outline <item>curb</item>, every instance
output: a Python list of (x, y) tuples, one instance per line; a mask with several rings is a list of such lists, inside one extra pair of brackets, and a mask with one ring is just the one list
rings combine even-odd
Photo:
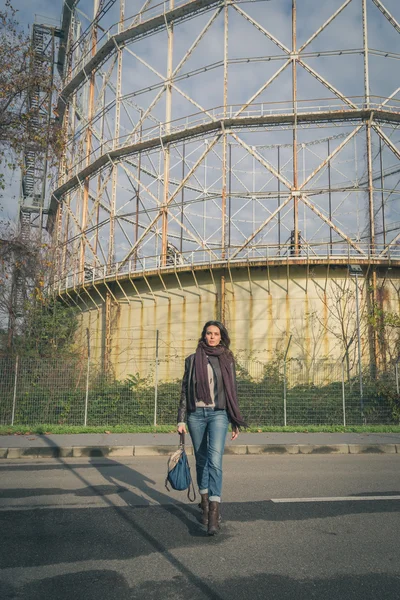
[[(156, 445), (152, 446), (100, 446), (46, 447), (0, 448), (0, 459), (49, 458), (60, 458), (105, 457), (116, 458), (120, 457), (169, 456), (177, 449), (177, 445)], [(314, 454), (400, 454), (400, 444), (371, 444), (367, 445), (355, 444), (321, 445), (287, 444), (268, 444), (264, 445), (244, 445), (226, 446), (224, 454), (229, 455), (259, 455), (268, 454), (272, 455), (295, 454), (309, 455)], [(193, 446), (186, 446), (187, 455), (193, 455)]]

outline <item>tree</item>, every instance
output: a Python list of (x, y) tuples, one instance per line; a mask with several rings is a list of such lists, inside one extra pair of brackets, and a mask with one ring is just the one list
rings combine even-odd
[(392, 363), (397, 363), (400, 359), (400, 314), (396, 312), (384, 309), (381, 302), (374, 302), (369, 315), (369, 323), (373, 329), (377, 336), (380, 347), (380, 354), (384, 367), (388, 359)]
[(292, 336), (291, 346), (297, 348), (296, 357), (294, 360), (298, 361), (298, 365), (302, 370), (303, 378), (305, 382), (313, 381), (316, 373), (320, 374), (323, 363), (329, 357), (324, 357), (321, 361), (321, 356), (323, 356), (323, 350), (325, 329), (320, 320), (316, 311), (310, 312), (304, 315), (302, 310), (297, 313), (292, 314), (290, 321), (290, 332)]
[(39, 233), (36, 239), (32, 236), (29, 240), (25, 240), (9, 225), (0, 232), (0, 329), (7, 332), (7, 351), (42, 357), (51, 356), (66, 351), (71, 347), (77, 327), (77, 318), (74, 309), (65, 306), (52, 295), (51, 289), (54, 278), (54, 256), (49, 245), (41, 240)]
[[(327, 318), (322, 318), (320, 313), (314, 313), (317, 320), (337, 341), (341, 355), (345, 361), (346, 366), (347, 378), (350, 382), (352, 369), (356, 361), (356, 343), (357, 331), (355, 285), (359, 284), (348, 277), (345, 279), (331, 279), (325, 291), (316, 287), (317, 294), (325, 308)], [(363, 280), (361, 288), (359, 307), (361, 333), (361, 337), (364, 335), (366, 327), (365, 316), (367, 304), (365, 290), (365, 283)], [(361, 292), (364, 288), (364, 294)]]
[[(54, 119), (48, 118), (54, 85), (52, 74), (54, 65), (47, 60), (41, 60), (32, 48), (31, 37), (20, 25), (17, 19), (17, 11), (13, 8), (11, 0), (6, 0), (4, 8), (0, 10), (0, 188), (5, 188), (5, 169), (23, 167), (22, 156), (26, 149), (47, 154), (49, 147), (54, 155), (58, 155), (61, 147), (61, 133)], [(32, 95), (39, 89), (41, 94), (39, 102), (31, 102)]]
[[(49, 177), (41, 166), (45, 164), (50, 168), (57, 163), (57, 158), (62, 149), (61, 132), (52, 113), (52, 97), (55, 90), (54, 75), (53, 45), (39, 44), (35, 46), (43, 32), (40, 28), (32, 30), (40, 37), (32, 36), (20, 26), (12, 0), (6, 0), (0, 11), (0, 189), (5, 187), (6, 174), (12, 169), (20, 169), (23, 175), (29, 174), (37, 178)], [(0, 221), (0, 330), (7, 332), (7, 351), (15, 350), (24, 336), (27, 348), (29, 338), (39, 354), (44, 350), (37, 342), (41, 337), (33, 325), (41, 320), (38, 313), (46, 318), (52, 313), (53, 322), (57, 321), (54, 316), (60, 314), (61, 305), (53, 301), (47, 287), (53, 276), (53, 258), (48, 244), (44, 243), (45, 233), (40, 231), (37, 236), (31, 231), (20, 233), (9, 223)], [(54, 348), (56, 337), (50, 335), (48, 330)], [(50, 55), (46, 49), (49, 45), (51, 49)]]
[(0, 329), (8, 332), (8, 336), (7, 347), (10, 347), (11, 341), (15, 327), (15, 323), (17, 315), (16, 298), (16, 279), (19, 273), (31, 273), (30, 266), (32, 259), (31, 254), (15, 231), (15, 228), (5, 223), (0, 233)]

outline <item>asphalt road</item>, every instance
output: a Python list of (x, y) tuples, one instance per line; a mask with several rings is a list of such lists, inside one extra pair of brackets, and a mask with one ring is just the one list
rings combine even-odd
[(226, 456), (222, 531), (216, 538), (207, 538), (198, 521), (199, 509), (186, 501), (182, 493), (168, 493), (164, 487), (166, 459), (161, 458), (35, 460), (1, 461), (0, 466), (0, 600), (131, 600), (135, 599), (174, 600), (290, 600), (400, 600), (400, 561), (399, 556), (400, 512), (400, 455), (265, 456)]

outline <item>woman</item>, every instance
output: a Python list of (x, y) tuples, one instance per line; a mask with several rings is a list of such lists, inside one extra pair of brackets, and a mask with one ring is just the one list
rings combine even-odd
[(195, 353), (186, 358), (178, 416), (178, 433), (186, 433), (186, 421), (191, 436), (196, 460), (197, 481), (201, 497), (202, 523), (208, 526), (208, 535), (214, 535), (219, 528), (222, 481), (222, 460), (229, 421), (232, 425), (232, 441), (239, 436), (239, 427), (246, 425), (240, 413), (237, 398), (237, 390), (234, 357), (229, 349), (230, 341), (228, 333), (223, 324), (217, 321), (210, 321), (205, 324)]

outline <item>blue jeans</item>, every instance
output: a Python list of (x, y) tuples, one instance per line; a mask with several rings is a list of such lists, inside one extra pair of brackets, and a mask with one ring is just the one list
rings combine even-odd
[(189, 413), (187, 420), (195, 454), (197, 481), (199, 487), (200, 493), (209, 493), (209, 500), (220, 502), (222, 485), (222, 461), (229, 420), (225, 410), (215, 410), (211, 408), (197, 408), (195, 412)]

